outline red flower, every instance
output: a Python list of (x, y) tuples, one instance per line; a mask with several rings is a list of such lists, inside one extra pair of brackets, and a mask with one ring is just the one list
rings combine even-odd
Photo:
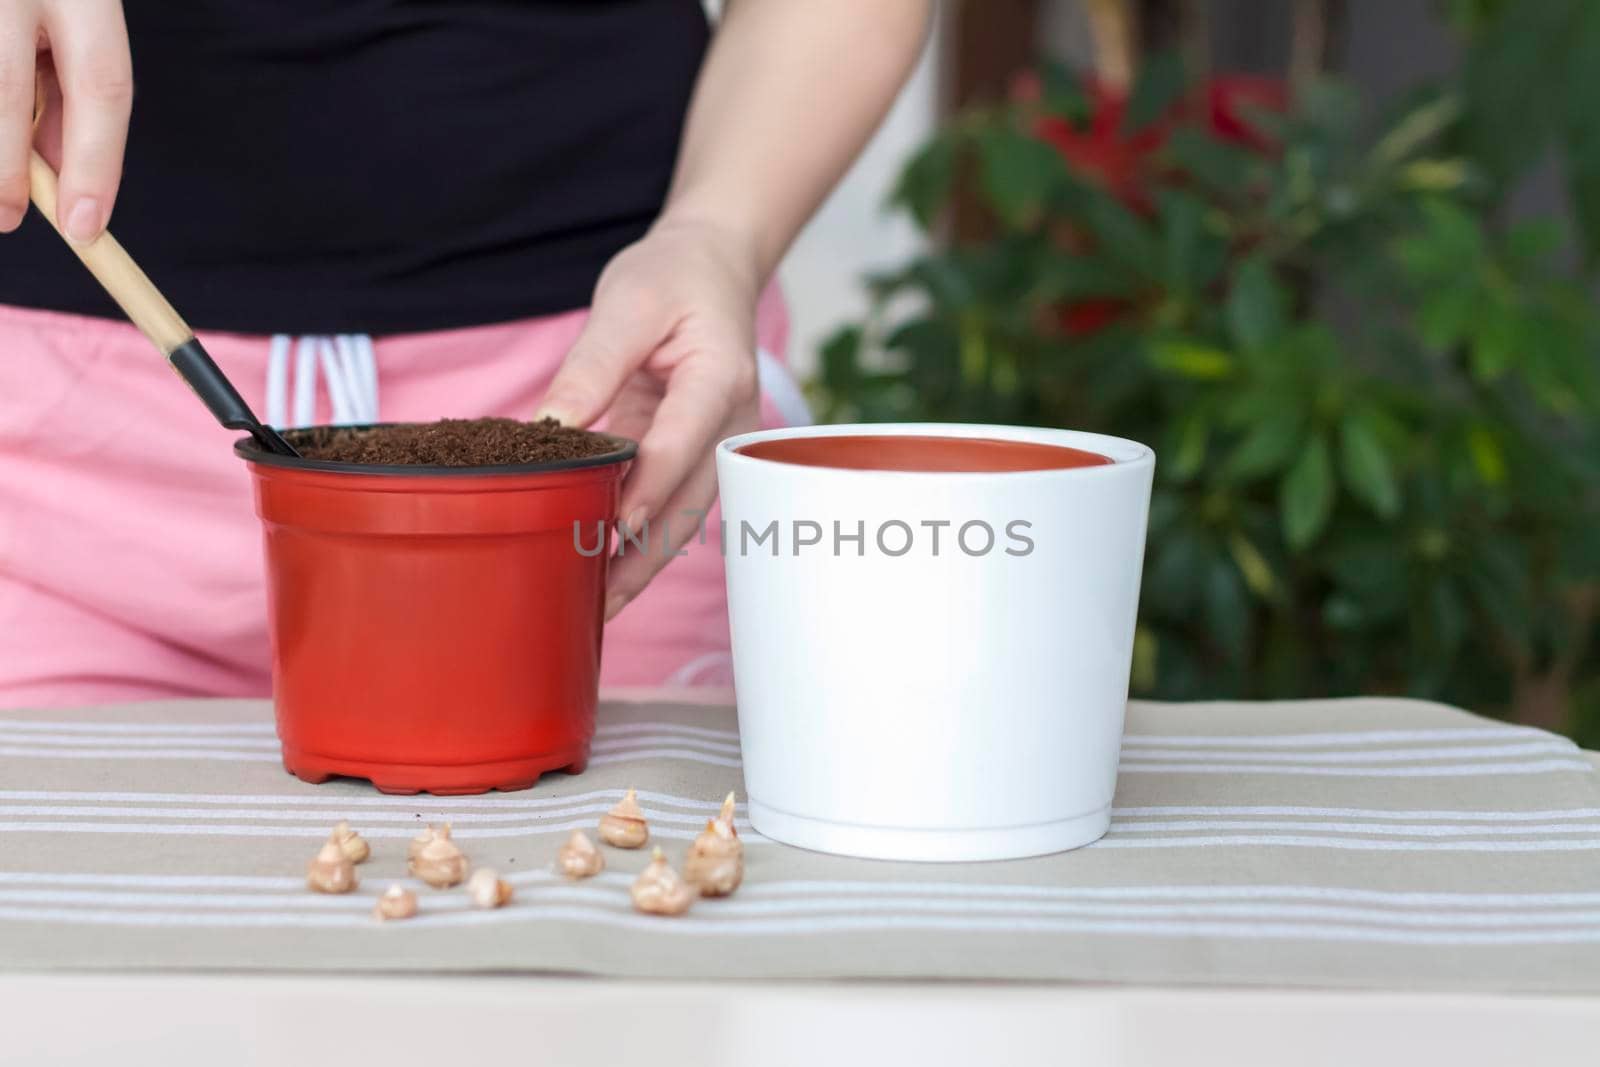
[(1079, 337), (1093, 335), (1120, 318), (1128, 308), (1124, 301), (1105, 299), (1092, 299), (1069, 304), (1062, 309), (1059, 322), (1061, 328), (1068, 336)]
[(1086, 128), (1080, 129), (1067, 120), (1056, 116), (1041, 117), (1035, 127), (1035, 135), (1055, 147), (1073, 170), (1096, 181), (1112, 193), (1135, 207), (1147, 207), (1141, 188), (1140, 173), (1144, 159), (1162, 144), (1166, 136), (1167, 121), (1163, 119), (1131, 134), (1125, 134), (1122, 129), (1126, 105), (1125, 94), (1092, 81), (1086, 85), (1090, 108), (1090, 119)]
[(1274, 143), (1248, 123), (1248, 113), (1253, 110), (1281, 112), (1288, 107), (1288, 95), (1285, 85), (1280, 80), (1250, 75), (1226, 75), (1215, 78), (1206, 86), (1209, 111), (1210, 130), (1220, 139), (1250, 147), (1262, 152), (1271, 152), (1275, 147)]
[[(1285, 86), (1278, 80), (1248, 75), (1224, 75), (1208, 81), (1192, 96), (1180, 100), (1152, 122), (1129, 133), (1123, 130), (1127, 100), (1125, 92), (1091, 80), (1084, 85), (1090, 109), (1088, 124), (1081, 127), (1059, 116), (1043, 116), (1035, 122), (1034, 135), (1055, 148), (1074, 172), (1096, 183), (1137, 212), (1148, 213), (1152, 208), (1148, 179), (1149, 157), (1163, 146), (1172, 129), (1179, 124), (1199, 125), (1218, 139), (1266, 153), (1276, 146), (1249, 123), (1247, 115), (1253, 109), (1283, 111), (1288, 102)], [(1130, 305), (1126, 301), (1100, 299), (1067, 304), (1060, 310), (1059, 327), (1069, 336), (1091, 336), (1126, 313)], [(1019, 76), (1012, 84), (1012, 98), (1024, 103), (1036, 102), (1040, 95), (1038, 79)]]
[[(1149, 156), (1161, 148), (1172, 129), (1179, 124), (1201, 125), (1218, 139), (1268, 152), (1275, 146), (1249, 123), (1247, 115), (1253, 109), (1282, 111), (1287, 105), (1287, 93), (1282, 81), (1250, 75), (1225, 75), (1211, 80), (1200, 87), (1201, 107), (1191, 98), (1181, 100), (1152, 122), (1130, 133), (1123, 130), (1127, 96), (1122, 90), (1109, 88), (1092, 79), (1085, 86), (1091, 113), (1087, 125), (1081, 128), (1059, 116), (1044, 116), (1036, 121), (1034, 135), (1056, 148), (1072, 169), (1096, 182), (1137, 210), (1149, 207), (1142, 174)], [(1012, 93), (1020, 100), (1036, 100), (1037, 81), (1018, 78)]]

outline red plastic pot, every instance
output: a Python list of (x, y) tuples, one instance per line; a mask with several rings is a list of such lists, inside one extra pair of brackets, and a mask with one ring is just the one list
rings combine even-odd
[(595, 551), (600, 523), (607, 532), (616, 518), (621, 480), (636, 446), (618, 437), (614, 453), (541, 465), (463, 468), (362, 466), (266, 455), (247, 439), (234, 446), (252, 473), (257, 513), (263, 521), (277, 726), (286, 770), (312, 783), (338, 775), (370, 779), (381, 792), (455, 794), (528, 788), (547, 770), (583, 771), (594, 731), (608, 552)]

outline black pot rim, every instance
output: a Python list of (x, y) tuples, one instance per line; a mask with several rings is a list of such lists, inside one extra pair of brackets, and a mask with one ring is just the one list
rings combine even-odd
[[(270, 467), (338, 474), (402, 477), (474, 477), (504, 475), (519, 475), (576, 470), (611, 465), (632, 460), (637, 454), (637, 444), (630, 439), (594, 431), (617, 445), (612, 451), (593, 456), (533, 463), (466, 466), (367, 464), (310, 459), (267, 452), (250, 435), (237, 440), (232, 448), (235, 454), (248, 462)], [(415, 423), (376, 423), (341, 425), (336, 429), (367, 430)], [(318, 427), (299, 427), (283, 432), (290, 439), (295, 432)]]

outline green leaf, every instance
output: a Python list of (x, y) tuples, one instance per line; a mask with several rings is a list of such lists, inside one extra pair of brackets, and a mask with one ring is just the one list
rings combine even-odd
[(1578, 23), (1578, 36), (1568, 54), (1567, 83), (1565, 87), (1565, 110), (1566, 171), (1570, 200), (1583, 240), (1585, 262), (1591, 269), (1600, 263), (1600, 109), (1595, 105), (1600, 99), (1600, 69), (1595, 62), (1600, 49), (1600, 5), (1590, 3), (1582, 5)]
[(1477, 294), (1474, 289), (1460, 286), (1431, 285), (1424, 292), (1417, 308), (1417, 331), (1425, 345), (1436, 351), (1446, 351), (1458, 344), (1466, 334), (1477, 305)]
[(1130, 677), (1130, 690), (1136, 694), (1144, 694), (1150, 692), (1156, 684), (1159, 647), (1159, 639), (1150, 628), (1141, 625), (1136, 628), (1134, 639)]
[(1155, 342), (1150, 348), (1150, 360), (1155, 367), (1193, 380), (1212, 381), (1229, 378), (1234, 372), (1234, 359), (1225, 351), (1198, 343), (1180, 339), (1168, 339)]
[(1250, 604), (1238, 570), (1228, 558), (1219, 555), (1213, 559), (1205, 577), (1203, 608), (1208, 632), (1231, 660), (1240, 661), (1246, 654), (1252, 630)]
[(1514, 258), (1534, 264), (1541, 262), (1561, 249), (1563, 242), (1563, 227), (1551, 218), (1536, 218), (1519, 221), (1513, 224), (1506, 233), (1506, 245), (1509, 252)]
[(1192, 293), (1200, 280), (1200, 249), (1203, 238), (1202, 225), (1204, 206), (1196, 197), (1177, 191), (1163, 190), (1158, 196), (1164, 243), (1164, 281), (1168, 288), (1179, 294)]
[(1271, 566), (1256, 546), (1243, 534), (1236, 532), (1228, 538), (1228, 548), (1233, 559), (1243, 577), (1248, 588), (1259, 599), (1271, 601), (1276, 595), (1279, 584)]
[(1325, 437), (1317, 435), (1284, 477), (1280, 486), (1280, 508), (1285, 539), (1292, 549), (1302, 549), (1309, 545), (1324, 528), (1331, 513), (1336, 491), (1329, 450)]
[(1440, 96), (1426, 102), (1407, 113), (1377, 142), (1370, 155), (1370, 163), (1377, 168), (1388, 168), (1397, 165), (1433, 140), (1460, 115), (1462, 108), (1460, 101), (1452, 96)]
[(1168, 531), (1165, 537), (1152, 544), (1144, 587), (1144, 593), (1147, 605), (1170, 617), (1181, 618), (1189, 612), (1196, 601), (1202, 576), (1201, 572), (1208, 554), (1206, 544), (1190, 527), (1179, 525)]
[(1467, 429), (1466, 440), (1468, 453), (1472, 461), (1473, 468), (1484, 485), (1492, 487), (1503, 486), (1507, 477), (1507, 464), (1504, 451), (1497, 436), (1491, 428), (1482, 424), (1474, 424)]
[(908, 210), (924, 230), (931, 228), (941, 208), (949, 197), (955, 171), (956, 149), (953, 133), (945, 132), (936, 137), (914, 154), (903, 170), (891, 194), (890, 203)]
[(1470, 288), (1475, 282), (1485, 256), (1483, 226), (1479, 220), (1456, 204), (1437, 197), (1430, 197), (1420, 202), (1421, 231), (1398, 241), (1394, 247), (1396, 258), (1412, 281), (1426, 285), (1448, 285), (1454, 288)]
[(1397, 617), (1406, 607), (1408, 561), (1403, 543), (1391, 535), (1346, 537), (1332, 542), (1326, 552), (1326, 572), (1337, 588), (1359, 607), (1361, 615), (1368, 625)]
[(1400, 183), (1403, 188), (1425, 192), (1452, 192), (1460, 189), (1473, 179), (1474, 173), (1470, 163), (1460, 159), (1420, 159), (1407, 164), (1399, 170)]
[(1148, 515), (1148, 536), (1152, 544), (1165, 537), (1167, 531), (1175, 525), (1183, 516), (1186, 506), (1185, 500), (1181, 494), (1158, 486), (1153, 490)]
[(977, 287), (969, 263), (953, 255), (939, 255), (935, 254), (913, 261), (907, 272), (908, 278), (919, 284), (935, 305), (943, 309), (963, 310), (975, 301)]
[(1340, 463), (1344, 481), (1353, 494), (1365, 503), (1381, 518), (1393, 518), (1400, 510), (1400, 492), (1394, 469), (1383, 443), (1371, 420), (1361, 413), (1351, 413), (1340, 421)]
[(1544, 155), (1543, 150), (1564, 111), (1560, 98), (1571, 32), (1571, 3), (1548, 0), (1525, 2), (1507, 4), (1504, 16), (1495, 20), (1493, 30), (1476, 35), (1467, 52), (1464, 67), (1466, 139), (1470, 153), (1484, 164), (1496, 181), (1506, 183), (1528, 169)]
[(1282, 334), (1287, 316), (1287, 293), (1273, 275), (1271, 268), (1263, 258), (1253, 256), (1242, 263), (1237, 270), (1225, 307), (1225, 316), (1233, 341), (1244, 351), (1261, 351)]
[(1243, 481), (1276, 474), (1284, 469), (1295, 456), (1306, 432), (1305, 419), (1299, 412), (1280, 408), (1255, 423), (1225, 461), (1221, 472), (1228, 478)]
[(1368, 624), (1368, 618), (1360, 602), (1347, 595), (1335, 593), (1331, 595), (1323, 602), (1322, 615), (1324, 621), (1331, 629), (1350, 631), (1358, 631)]
[(1038, 295), (1044, 300), (1066, 302), (1097, 299), (1124, 298), (1133, 295), (1135, 288), (1119, 265), (1107, 262), (1096, 253), (1051, 256), (1037, 271)]
[(1038, 219), (1053, 192), (1064, 181), (1066, 174), (1065, 164), (1055, 150), (1048, 145), (1009, 126), (1003, 126), (985, 130), (979, 137), (980, 180), (990, 203), (1004, 222), (1016, 227), (1027, 226)]
[(1252, 175), (1261, 169), (1261, 160), (1187, 125), (1173, 131), (1163, 149), (1166, 156), (1174, 166), (1199, 182), (1207, 191), (1231, 201), (1239, 199), (1248, 189)]
[(1136, 132), (1163, 116), (1184, 92), (1186, 76), (1181, 56), (1173, 52), (1162, 52), (1145, 58), (1132, 89), (1123, 118), (1122, 129), (1124, 133)]
[(1527, 649), (1532, 639), (1531, 583), (1527, 547), (1514, 538), (1490, 534), (1476, 539), (1469, 549), (1471, 561), (1465, 572), (1466, 585), (1479, 604), (1486, 618), (1519, 648)]
[(1569, 524), (1563, 535), (1559, 551), (1559, 560), (1563, 577), (1574, 582), (1600, 582), (1600, 516), (1587, 516)]
[(848, 326), (839, 329), (826, 340), (820, 349), (819, 360), (822, 381), (829, 387), (835, 389), (847, 388), (857, 379), (859, 370), (857, 361), (863, 333), (859, 327)]
[(1086, 120), (1090, 113), (1089, 103), (1078, 76), (1065, 64), (1056, 60), (1045, 60), (1040, 69), (1042, 101), (1048, 113), (1075, 123)]
[(1465, 638), (1469, 621), (1467, 604), (1459, 589), (1452, 583), (1441, 578), (1428, 585), (1423, 596), (1421, 626), (1417, 628), (1418, 650), (1426, 659), (1432, 661), (1433, 673), (1444, 674), (1457, 654)]
[(1338, 140), (1347, 137), (1356, 130), (1361, 119), (1362, 103), (1361, 96), (1353, 85), (1341, 81), (1323, 78), (1306, 85), (1297, 93), (1296, 108), (1300, 115), (1324, 137)]
[(1081, 207), (1081, 220), (1096, 237), (1102, 254), (1123, 266), (1138, 277), (1159, 283), (1162, 279), (1163, 254), (1160, 243), (1148, 224), (1136, 214), (1114, 198), (1101, 191), (1080, 189)]
[(1197, 407), (1185, 412), (1176, 420), (1171, 436), (1173, 445), (1169, 452), (1170, 458), (1164, 464), (1165, 473), (1175, 484), (1182, 484), (1192, 479), (1204, 463), (1210, 436), (1210, 415), (1203, 408)]
[(1520, 346), (1519, 333), (1524, 321), (1516, 309), (1502, 300), (1491, 298), (1480, 302), (1474, 319), (1471, 340), (1471, 362), (1474, 375), (1481, 381), (1492, 382), (1504, 374), (1516, 360)]

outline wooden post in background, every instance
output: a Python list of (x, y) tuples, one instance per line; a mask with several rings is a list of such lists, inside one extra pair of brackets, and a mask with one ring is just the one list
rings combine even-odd
[[(967, 0), (954, 5), (950, 41), (951, 71), (946, 109), (950, 113), (977, 103), (1004, 99), (1012, 77), (1038, 60), (1037, 30), (1041, 0)], [(959, 192), (953, 206), (953, 235), (957, 241), (982, 239), (987, 233), (987, 219), (968, 187)]]

